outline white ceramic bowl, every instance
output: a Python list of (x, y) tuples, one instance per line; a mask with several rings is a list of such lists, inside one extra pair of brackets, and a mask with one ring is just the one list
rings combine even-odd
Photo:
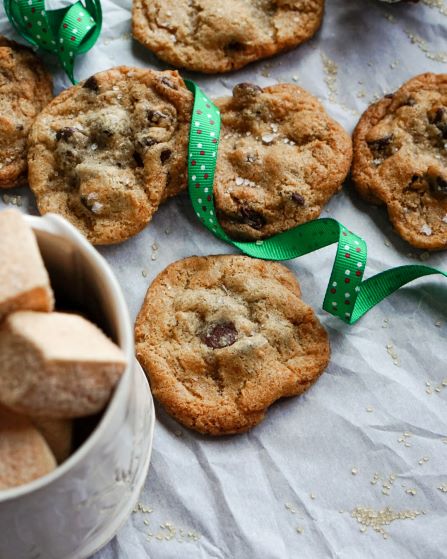
[(155, 418), (151, 393), (145, 376), (135, 359), (133, 333), (126, 305), (119, 285), (107, 263), (73, 226), (59, 216), (48, 214), (43, 217), (25, 216), (37, 237), (42, 254), (58, 298), (88, 311), (123, 350), (128, 361), (128, 366), (116, 389), (110, 402), (98, 424), (89, 437), (75, 453), (52, 473), (23, 486), (0, 492), (0, 559), (85, 559), (110, 540), (125, 521), (135, 505), (147, 474), (151, 451)]

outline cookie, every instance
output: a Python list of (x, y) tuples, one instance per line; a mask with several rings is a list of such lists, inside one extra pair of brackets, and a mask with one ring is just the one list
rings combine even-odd
[(357, 190), (367, 202), (386, 206), (389, 217), (397, 233), (414, 247), (431, 250), (447, 248), (447, 74), (437, 74), (426, 73), (410, 79), (396, 93), (388, 95), (368, 108), (362, 116), (355, 130), (353, 138), (354, 150), (352, 177)]
[(176, 72), (159, 72), (137, 68), (117, 67), (97, 74), (61, 93), (37, 118), (31, 130), (29, 142), (29, 183), (36, 196), (40, 213), (55, 212), (70, 220), (93, 244), (106, 244), (120, 242), (134, 235), (144, 228), (162, 201), (186, 187), (186, 158), (192, 98), (183, 81)]
[(26, 181), (27, 159), (27, 139), (30, 127), (37, 115), (52, 99), (52, 81), (39, 59), (31, 49), (0, 36), (0, 188), (9, 188), (21, 185)]
[(176, 67), (208, 73), (220, 73), (238, 69), (253, 61), (268, 57), (292, 48), (311, 38), (319, 28), (322, 20), (324, 8), (324, 0), (228, 0), (224, 2), (209, 0), (133, 0), (132, 21), (133, 34), (136, 39), (163, 60)]
[(351, 139), (339, 124), (329, 117), (320, 103), (302, 88), (291, 84), (274, 85), (263, 89), (254, 84), (242, 83), (233, 88), (233, 97), (215, 101), (221, 112), (222, 125), (214, 187), (214, 194), (218, 218), (224, 230), (233, 238), (245, 240), (266, 238), (318, 217), (324, 205), (340, 189), (349, 169), (352, 155)]
[(12, 412), (0, 405), (0, 491), (28, 483), (53, 471), (56, 467), (56, 461), (43, 437), (27, 417)]
[(192, 257), (173, 263), (158, 276), (149, 289), (135, 326), (137, 357), (148, 375), (153, 393), (169, 413), (186, 426), (206, 434), (219, 435), (243, 432), (258, 424), (264, 417), (268, 407), (279, 398), (301, 394), (313, 384), (328, 364), (330, 351), (328, 337), (311, 308), (302, 301), (300, 288), (293, 274), (282, 265), (238, 255)]

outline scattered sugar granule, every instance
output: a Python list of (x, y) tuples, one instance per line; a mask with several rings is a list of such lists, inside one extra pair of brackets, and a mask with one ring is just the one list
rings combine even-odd
[(328, 98), (332, 102), (336, 102), (337, 90), (338, 65), (325, 54), (321, 52), (321, 57), (325, 74), (324, 80), (328, 88), (329, 92)]
[(391, 342), (386, 345), (387, 354), (388, 353), (392, 359), (394, 365), (399, 366), (400, 366), (400, 362), (399, 357), (396, 352), (394, 347), (392, 343)]
[(445, 483), (441, 484), (441, 485), (437, 487), (437, 489), (444, 493), (447, 493), (447, 483)]
[(427, 236), (433, 235), (432, 234), (432, 229), (428, 224), (424, 224), (421, 228), (420, 231)]
[(351, 474), (353, 475), (357, 475), (358, 471), (358, 469), (354, 467), (351, 470)]
[(413, 520), (423, 513), (422, 511), (414, 510), (393, 511), (390, 507), (385, 507), (384, 509), (378, 510), (368, 507), (358, 506), (351, 511), (351, 517), (357, 521), (361, 526), (361, 531), (367, 531), (368, 528), (372, 528), (376, 532), (382, 535), (386, 539), (388, 538), (388, 534), (385, 530), (385, 526), (386, 526), (397, 520), (404, 520), (409, 519)]

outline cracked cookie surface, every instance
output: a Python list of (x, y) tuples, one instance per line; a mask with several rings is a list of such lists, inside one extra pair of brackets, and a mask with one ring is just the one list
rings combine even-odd
[(27, 157), (27, 138), (30, 127), (37, 115), (52, 99), (52, 81), (39, 59), (31, 49), (0, 36), (0, 188), (9, 188), (21, 185), (26, 182)]
[(281, 264), (238, 256), (191, 257), (173, 263), (157, 277), (149, 288), (135, 327), (137, 357), (148, 375), (154, 395), (172, 416), (188, 427), (207, 434), (220, 435), (246, 431), (262, 421), (269, 406), (279, 398), (301, 394), (313, 384), (328, 364), (330, 351), (328, 337), (311, 308), (302, 301), (299, 285), (292, 273)]
[(324, 0), (228, 0), (224, 2), (209, 0), (133, 0), (132, 20), (134, 37), (160, 58), (176, 67), (208, 73), (219, 73), (238, 69), (253, 61), (271, 56), (279, 52), (290, 49), (311, 38), (320, 26), (324, 9)]
[(351, 139), (339, 124), (329, 117), (318, 100), (300, 87), (290, 84), (279, 84), (262, 89), (255, 84), (243, 83), (233, 88), (233, 97), (219, 99), (215, 101), (221, 112), (222, 124), (214, 186), (215, 201), (218, 219), (223, 228), (231, 237), (241, 239), (263, 239), (318, 217), (323, 207), (340, 188), (348, 172), (352, 155)]
[(29, 183), (36, 196), (38, 207), (41, 213), (54, 212), (62, 215), (74, 224), (93, 244), (105, 244), (123, 241), (143, 229), (163, 200), (186, 187), (186, 161), (192, 96), (177, 72), (162, 72), (126, 67), (118, 67), (97, 74), (60, 94), (37, 118), (31, 130), (29, 142)]
[(386, 205), (389, 217), (395, 229), (400, 236), (415, 247), (430, 250), (447, 249), (447, 74), (435, 74), (427, 73), (415, 77), (407, 82), (395, 93), (386, 97), (369, 107), (362, 116), (354, 133), (354, 158), (352, 174), (355, 186), (363, 198), (371, 203)]

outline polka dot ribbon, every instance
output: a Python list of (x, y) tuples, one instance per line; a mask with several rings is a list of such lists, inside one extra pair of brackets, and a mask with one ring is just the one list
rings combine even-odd
[(244, 253), (252, 257), (271, 260), (289, 260), (337, 243), (337, 250), (323, 305), (323, 309), (349, 324), (353, 324), (373, 307), (389, 295), (404, 285), (420, 277), (437, 274), (447, 277), (447, 273), (425, 265), (407, 265), (387, 270), (363, 281), (367, 258), (367, 246), (364, 240), (333, 219), (325, 218), (314, 220), (262, 241), (250, 242), (241, 242), (233, 240), (225, 233), (217, 220), (213, 196), (213, 187), (218, 148), (220, 127), (220, 115), (218, 109), (193, 81), (185, 82), (194, 95), (194, 102), (189, 141), (188, 166), (188, 188), (193, 207), (198, 218), (214, 235), (238, 248)]
[(74, 64), (76, 56), (89, 50), (95, 43), (100, 33), (102, 24), (102, 14), (100, 0), (92, 0), (78, 1), (70, 6), (52, 10), (45, 10), (45, 0), (4, 0), (5, 10), (8, 18), (19, 34), (34, 46), (56, 55), (72, 83), (76, 83), (74, 76)]

